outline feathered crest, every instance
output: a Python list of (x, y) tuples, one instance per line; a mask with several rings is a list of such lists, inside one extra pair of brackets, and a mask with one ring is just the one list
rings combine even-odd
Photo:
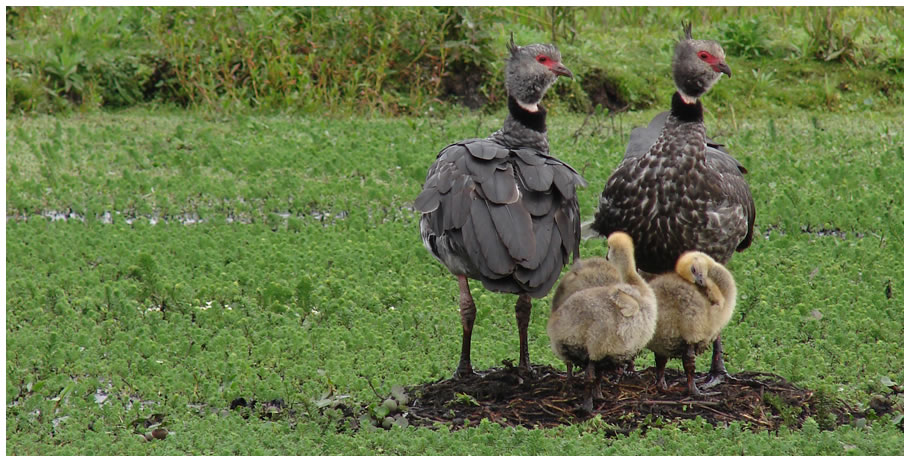
[(682, 24), (684, 32), (684, 39), (688, 40), (692, 40), (693, 39), (692, 34), (692, 23), (690, 22), (682, 22)]
[(514, 38), (514, 34), (512, 31), (510, 34), (510, 39), (508, 43), (507, 44), (507, 48), (509, 51), (511, 55), (513, 55), (518, 51), (519, 47), (515, 44)]

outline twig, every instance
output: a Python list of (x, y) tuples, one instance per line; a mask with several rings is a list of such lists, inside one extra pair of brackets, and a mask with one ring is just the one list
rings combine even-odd
[(680, 401), (658, 400), (644, 400), (640, 402), (641, 404), (664, 405), (673, 405), (677, 404), (682, 405), (699, 405), (716, 406), (722, 403), (711, 401)]
[(731, 415), (701, 404), (697, 404), (694, 406), (710, 411), (728, 418), (734, 421), (735, 417)]
[(360, 377), (365, 379), (368, 383), (369, 386), (378, 399), (383, 400), (384, 398), (377, 392), (372, 383), (372, 381), (370, 377), (364, 376), (359, 374)]
[(574, 145), (578, 140), (578, 138), (581, 134), (582, 130), (583, 130), (594, 113), (594, 109), (592, 109), (587, 115), (580, 127), (573, 133)]

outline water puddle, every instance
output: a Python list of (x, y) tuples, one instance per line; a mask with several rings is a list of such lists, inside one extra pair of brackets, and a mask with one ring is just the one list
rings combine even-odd
[[(188, 226), (206, 223), (212, 220), (200, 216), (196, 211), (173, 215), (162, 215), (158, 213), (146, 214), (137, 214), (133, 212), (111, 211), (106, 211), (101, 214), (95, 216), (94, 220), (103, 224), (112, 224), (116, 221), (131, 225), (138, 222), (145, 222), (153, 226), (160, 223), (167, 224), (177, 223)], [(314, 210), (309, 212), (297, 213), (289, 211), (278, 211), (261, 214), (256, 218), (251, 214), (228, 214), (225, 218), (224, 224), (249, 224), (266, 221), (269, 215), (274, 215), (286, 221), (293, 217), (302, 220), (314, 220), (326, 226), (347, 219), (349, 215), (348, 211)], [(9, 213), (6, 217), (6, 222), (24, 222), (32, 219), (39, 218), (55, 222), (67, 222), (71, 221), (86, 222), (86, 216), (70, 210), (48, 210), (30, 214)]]

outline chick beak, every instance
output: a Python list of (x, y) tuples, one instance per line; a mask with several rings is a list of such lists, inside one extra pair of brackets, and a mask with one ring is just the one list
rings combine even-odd
[(551, 71), (558, 76), (565, 76), (571, 79), (574, 77), (571, 71), (561, 63), (556, 63), (551, 67)]
[(693, 273), (694, 277), (694, 282), (697, 286), (701, 287), (705, 287), (706, 285), (704, 277), (700, 270)]
[(718, 72), (726, 74), (729, 78), (732, 76), (732, 72), (730, 68), (724, 61), (720, 61), (714, 68), (715, 71)]

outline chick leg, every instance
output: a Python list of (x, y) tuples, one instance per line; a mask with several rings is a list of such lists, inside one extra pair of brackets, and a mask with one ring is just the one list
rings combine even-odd
[(584, 381), (585, 385), (583, 402), (581, 407), (585, 412), (591, 413), (593, 409), (593, 395), (596, 375), (595, 373), (594, 362), (589, 361), (586, 367), (585, 372)]
[(476, 312), (476, 308), (471, 295), (466, 275), (458, 275), (460, 294), (460, 313), (463, 332), (461, 354), (459, 363), (454, 375), (455, 379), (473, 375), (473, 372), (470, 360), (471, 338)]
[(595, 367), (595, 384), (593, 390), (593, 397), (599, 399), (605, 399), (602, 391), (602, 387), (604, 372), (601, 368)]
[(711, 388), (727, 380), (737, 380), (726, 372), (723, 357), (723, 349), (720, 333), (713, 343), (713, 352), (710, 370), (705, 382), (703, 384), (703, 388)]
[(564, 361), (567, 369), (566, 379), (561, 386), (561, 390), (565, 391), (566, 393), (570, 394), (572, 393), (573, 377), (573, 364), (569, 361)]
[(687, 385), (690, 395), (694, 397), (700, 397), (704, 394), (696, 387), (694, 379), (695, 371), (695, 349), (693, 344), (687, 344), (683, 359), (683, 365), (687, 380)]
[(515, 308), (516, 318), (518, 327), (520, 347), (519, 368), (528, 371), (530, 368), (527, 333), (532, 305), (530, 295), (524, 294), (518, 297)]
[(659, 391), (663, 392), (667, 392), (668, 388), (665, 379), (665, 368), (669, 358), (665, 356), (655, 353), (656, 373), (656, 387)]

